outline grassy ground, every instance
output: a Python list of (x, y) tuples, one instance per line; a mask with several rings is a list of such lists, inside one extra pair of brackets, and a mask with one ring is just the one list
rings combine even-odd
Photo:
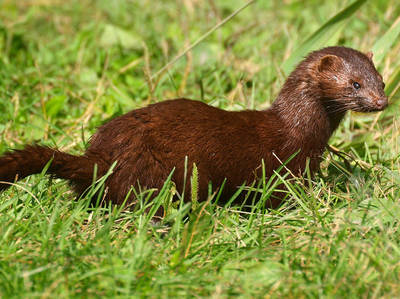
[[(2, 0), (0, 6), (0, 152), (37, 141), (75, 153), (82, 153), (90, 136), (102, 122), (135, 108), (165, 99), (181, 96), (196, 98), (225, 109), (266, 108), (277, 94), (288, 72), (304, 51), (333, 44), (347, 45), (364, 51), (375, 50), (375, 62), (385, 78), (391, 105), (385, 112), (373, 115), (349, 114), (331, 141), (332, 145), (351, 156), (345, 159), (327, 154), (319, 176), (313, 179), (312, 188), (304, 187), (301, 181), (289, 185), (292, 199), (275, 211), (266, 211), (256, 204), (252, 212), (246, 213), (234, 206), (219, 207), (210, 202), (189, 213), (187, 205), (170, 209), (166, 220), (157, 224), (152, 223), (139, 204), (135, 210), (121, 210), (115, 207), (93, 208), (87, 206), (87, 200), (74, 201), (75, 196), (66, 182), (39, 175), (30, 177), (0, 196), (0, 297), (99, 297), (130, 296), (173, 297), (182, 296), (226, 298), (233, 297), (394, 297), (400, 293), (400, 202), (399, 120), (398, 111), (400, 72), (398, 32), (400, 9), (397, 0), (357, 2), (353, 14), (346, 10), (340, 23), (331, 22), (323, 26), (329, 19), (353, 2), (347, 1), (259, 1), (244, 10), (205, 39), (161, 76), (150, 80), (151, 76), (213, 26), (245, 3), (238, 0), (127, 1), (92, 0), (30, 0), (22, 1)], [(155, 202), (165, 204), (170, 193), (167, 189)], [(261, 186), (261, 192), (268, 194), (268, 186)]]

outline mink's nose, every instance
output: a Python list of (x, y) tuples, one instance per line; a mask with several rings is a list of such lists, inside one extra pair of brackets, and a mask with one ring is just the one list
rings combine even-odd
[(375, 101), (376, 107), (380, 110), (382, 110), (386, 108), (388, 104), (388, 97), (386, 96), (380, 98)]

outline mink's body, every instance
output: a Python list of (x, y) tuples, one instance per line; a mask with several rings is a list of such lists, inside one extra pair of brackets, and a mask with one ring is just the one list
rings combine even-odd
[[(93, 136), (88, 154), (92, 151), (104, 151), (103, 146), (112, 135), (113, 143), (108, 145), (107, 151), (110, 155), (109, 161), (120, 161), (116, 168), (114, 177), (110, 179), (110, 188), (118, 186), (117, 190), (110, 190), (112, 194), (121, 193), (121, 197), (117, 201), (122, 201), (131, 184), (137, 186), (136, 181), (139, 180), (141, 186), (160, 188), (174, 167), (173, 179), (179, 191), (183, 189), (185, 156), (189, 157), (187, 173), (191, 175), (193, 162), (197, 166), (199, 174), (200, 198), (206, 198), (208, 190), (208, 183), (212, 182), (214, 187), (220, 186), (228, 176), (223, 193), (232, 195), (243, 182), (251, 183), (256, 177), (256, 171), (262, 159), (269, 161), (268, 170), (272, 170), (279, 166), (279, 160), (273, 158), (272, 153), (275, 149), (278, 139), (283, 142), (283, 136), (279, 129), (272, 127), (280, 122), (274, 113), (265, 113), (258, 111), (231, 112), (222, 110), (197, 101), (178, 99), (163, 102), (130, 112), (123, 116), (115, 119), (105, 125)], [(269, 134), (265, 134), (265, 124), (272, 130)], [(128, 178), (129, 183), (122, 188), (120, 182), (126, 182)], [(127, 135), (127, 131), (136, 133)], [(264, 140), (268, 146), (259, 141)]]
[[(117, 164), (106, 183), (108, 189), (107, 198), (115, 203), (122, 203), (131, 187), (154, 188), (160, 189), (174, 167), (173, 179), (179, 192), (183, 190), (185, 156), (188, 157), (188, 172), (190, 176), (193, 163), (197, 164), (199, 175), (199, 199), (206, 200), (209, 181), (216, 188), (226, 179), (222, 199), (229, 199), (242, 183), (250, 184), (261, 176), (261, 160), (265, 161), (267, 177), (294, 153), (300, 151), (287, 166), (297, 176), (304, 171), (307, 158), (310, 158), (310, 169), (313, 173), (318, 167), (320, 159), (330, 137), (348, 110), (368, 112), (383, 110), (388, 104), (383, 90), (384, 86), (381, 75), (377, 72), (370, 57), (350, 48), (330, 47), (312, 53), (300, 63), (286, 81), (276, 101), (266, 111), (249, 111), (231, 112), (212, 107), (198, 101), (183, 99), (165, 101), (132, 111), (113, 120), (100, 127), (90, 142), (90, 146), (83, 156), (75, 156), (37, 145), (29, 146), (22, 150), (7, 153), (0, 158), (0, 181), (12, 182), (16, 177), (21, 178), (41, 171), (47, 162), (53, 158), (48, 172), (58, 177), (70, 180), (78, 192), (82, 192), (92, 184), (94, 164), (98, 166), (98, 176), (104, 175), (115, 160)], [(2, 184), (0, 188), (6, 188), (8, 184)]]

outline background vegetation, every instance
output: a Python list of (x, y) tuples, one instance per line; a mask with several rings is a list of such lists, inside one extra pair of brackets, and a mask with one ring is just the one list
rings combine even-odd
[[(311, 49), (338, 44), (375, 52), (375, 61), (386, 82), (391, 105), (385, 112), (371, 115), (349, 114), (331, 141), (332, 145), (344, 153), (341, 157), (327, 153), (319, 176), (313, 179), (311, 188), (305, 187), (302, 181), (288, 184), (292, 198), (277, 210), (266, 211), (258, 204), (249, 213), (232, 206), (218, 207), (212, 202), (196, 206), (190, 214), (187, 206), (171, 208), (165, 220), (155, 225), (143, 212), (144, 206), (138, 204), (135, 210), (122, 210), (115, 207), (89, 208), (85, 199), (77, 201), (65, 181), (51, 180), (43, 174), (30, 177), (0, 196), (0, 297), (100, 297), (129, 296), (174, 297), (178, 296), (227, 298), (232, 296), (253, 297), (395, 297), (400, 291), (399, 115), (400, 62), (399, 57), (400, 7), (397, 0), (343, 1), (257, 1), (219, 28), (160, 76), (151, 76), (213, 26), (244, 4), (238, 0), (183, 0), (179, 1), (79, 0), (2, 0), (0, 6), (0, 152), (37, 141), (74, 153), (82, 153), (90, 136), (102, 122), (133, 109), (165, 99), (183, 96), (198, 99), (225, 109), (265, 108), (272, 102), (294, 64)], [(156, 204), (167, 203), (171, 192), (168, 188), (155, 200)], [(260, 192), (268, 194), (268, 186), (260, 186)], [(140, 196), (145, 203), (146, 193)]]

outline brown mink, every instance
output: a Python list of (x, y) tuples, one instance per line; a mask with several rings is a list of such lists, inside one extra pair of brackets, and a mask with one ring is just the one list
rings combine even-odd
[[(186, 155), (188, 160), (187, 174), (191, 174), (193, 162), (197, 165), (199, 177), (199, 200), (206, 200), (208, 193), (208, 185), (211, 181), (214, 189), (226, 181), (220, 201), (228, 200), (243, 183), (251, 184), (261, 176), (261, 161), (265, 160), (265, 169), (267, 177), (294, 153), (300, 151), (287, 166), (296, 175), (302, 175), (309, 157), (311, 173), (317, 170), (323, 152), (330, 137), (348, 110), (367, 112), (383, 110), (388, 104), (381, 75), (377, 72), (371, 58), (373, 54), (364, 54), (351, 48), (341, 47), (329, 47), (311, 53), (300, 63), (287, 79), (277, 98), (268, 110), (260, 111), (248, 111), (232, 112), (219, 109), (200, 102), (186, 99), (169, 100), (138, 109), (116, 118), (101, 126), (90, 141), (90, 145), (83, 156), (72, 155), (40, 145), (34, 145), (6, 153), (0, 157), (0, 181), (11, 182), (39, 172), (52, 159), (48, 172), (56, 177), (70, 180), (77, 192), (82, 193), (92, 184), (94, 166), (97, 165), (97, 177), (104, 175), (113, 163), (118, 162), (106, 182), (108, 190), (106, 198), (116, 204), (122, 203), (131, 187), (154, 188), (160, 189), (174, 167), (173, 179), (179, 192), (183, 191)], [(0, 189), (6, 189), (10, 184), (0, 184)], [(131, 196), (128, 201), (133, 202), (135, 197)], [(186, 194), (185, 199), (191, 200)]]

